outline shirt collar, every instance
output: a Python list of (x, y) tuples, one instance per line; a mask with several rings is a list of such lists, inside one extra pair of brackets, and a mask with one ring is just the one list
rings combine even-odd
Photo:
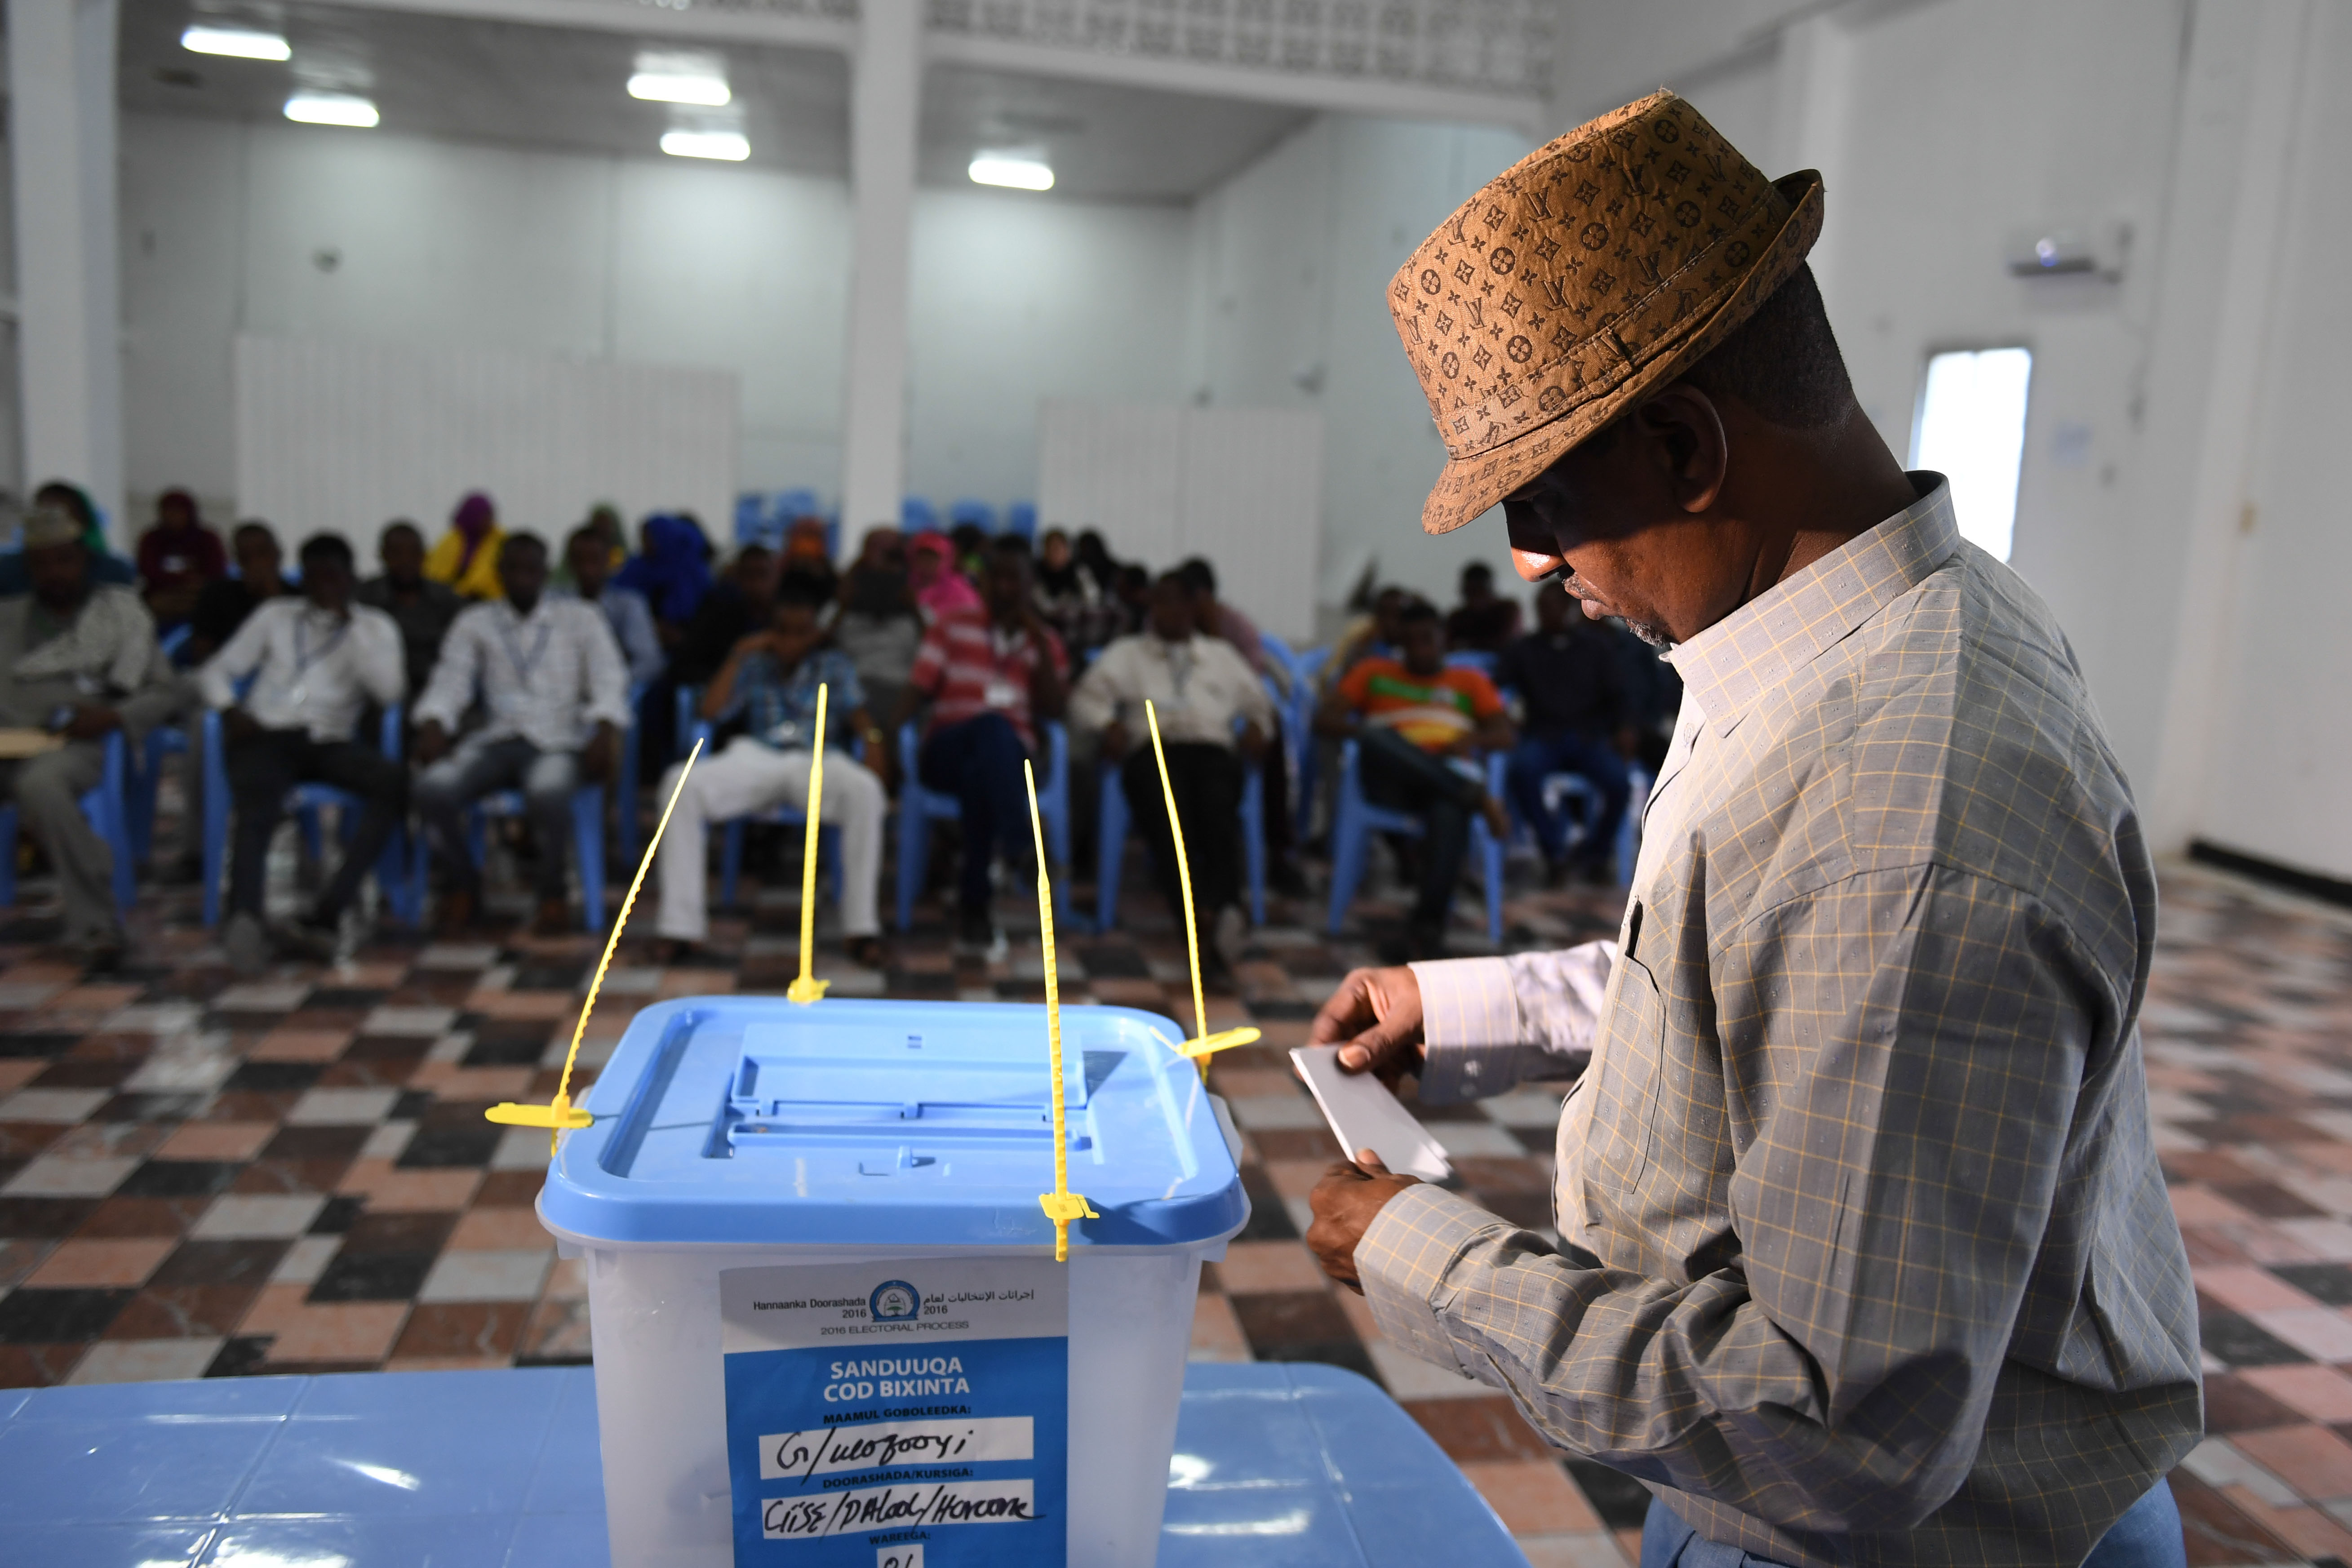
[(1939, 474), (1919, 470), (1909, 475), (1920, 495), (1912, 504), (1769, 590), (1666, 654), (1718, 737), (1730, 734), (1754, 701), (1852, 633), (1952, 557), (1960, 543), (1948, 481)]

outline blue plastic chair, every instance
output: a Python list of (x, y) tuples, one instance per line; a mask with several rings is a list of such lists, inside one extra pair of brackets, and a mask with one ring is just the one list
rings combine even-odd
[(1290, 656), (1294, 679), (1285, 712), (1297, 795), (1294, 842), (1304, 843), (1309, 838), (1319, 767), (1314, 721), (1318, 702), (1317, 679), (1330, 658), (1331, 648), (1328, 646), (1297, 651)]
[[(1573, 849), (1588, 836), (1600, 808), (1600, 792), (1581, 775), (1562, 772), (1546, 774), (1540, 783), (1547, 806), (1557, 814), (1570, 802), (1576, 802), (1577, 811), (1570, 817), (1568, 845)], [(1620, 826), (1615, 849), (1618, 887), (1631, 888), (1638, 852), (1641, 816), (1652, 781), (1642, 768), (1629, 769), (1630, 792), (1625, 815)], [(1530, 832), (1514, 806), (1511, 813), (1516, 832)]]
[[(1342, 929), (1345, 913), (1365, 874), (1371, 834), (1381, 831), (1416, 837), (1425, 836), (1425, 825), (1418, 815), (1372, 805), (1362, 795), (1359, 742), (1351, 738), (1342, 744), (1340, 782), (1331, 843), (1333, 868), (1327, 931), (1336, 936)], [(1502, 939), (1504, 846), (1494, 838), (1482, 817), (1473, 816), (1470, 849), (1483, 868), (1489, 942), (1499, 945)], [(1497, 752), (1487, 757), (1487, 790), (1497, 798), (1504, 797), (1506, 756)]]
[(1475, 669), (1492, 679), (1499, 663), (1499, 655), (1482, 650), (1456, 650), (1444, 655), (1445, 668), (1464, 668)]
[[(931, 822), (961, 820), (961, 806), (956, 797), (929, 792), (919, 783), (919, 741), (913, 721), (901, 726), (899, 740), (902, 781), (898, 814), (897, 925), (901, 933), (912, 929), (913, 907), (926, 877)], [(1067, 731), (1061, 722), (1052, 721), (1043, 725), (1047, 752), (1045, 776), (1038, 780), (1038, 805), (1050, 856), (1061, 868), (1068, 866), (1070, 829)], [(1067, 875), (1053, 877), (1057, 924), (1082, 931), (1085, 923), (1071, 917), (1067, 906)], [(966, 846), (966, 853), (993, 853), (993, 847)]]
[[(142, 748), (131, 753), (126, 796), (126, 826), (136, 863), (144, 864), (151, 859), (153, 825), (162, 763), (168, 755), (189, 753), (192, 742), (184, 727), (160, 724), (150, 731)], [(193, 634), (193, 628), (184, 623), (162, 634), (158, 639), (159, 650), (176, 665), (178, 653)]]
[[(723, 822), (719, 907), (733, 909), (736, 903), (744, 841), (744, 825), (753, 821), (806, 827), (805, 811), (781, 805)], [(679, 730), (689, 748), (697, 738), (704, 742), (703, 761), (716, 754), (711, 743), (714, 726), (708, 721), (689, 716), (699, 703), (700, 688), (681, 688), (678, 691)], [(838, 844), (839, 828), (820, 824), (820, 860), (829, 872), (831, 891), (837, 908), (843, 894), (844, 865)]]
[(733, 529), (735, 542), (739, 547), (755, 543), (771, 543), (777, 530), (769, 498), (764, 492), (748, 491), (739, 495), (736, 505)]
[(178, 726), (158, 725), (148, 731), (137, 765), (131, 768), (127, 783), (126, 827), (134, 859), (142, 865), (150, 860), (162, 765), (168, 756), (191, 752), (191, 744), (187, 731)]
[[(217, 925), (232, 800), (226, 773), (221, 712), (206, 710), (201, 726), (202, 764), (205, 773), (202, 848), (202, 920), (207, 927)], [(356, 815), (362, 805), (359, 797), (336, 786), (303, 782), (289, 791), (287, 805), (303, 836), (307, 851), (316, 862), (323, 852), (319, 810), (329, 805), (341, 808), (344, 837), (356, 831)], [(414, 925), (422, 923), (422, 882), (409, 871), (408, 828), (404, 823), (388, 841), (375, 868), (378, 883), (395, 917)], [(383, 712), (378, 745), (383, 755), (397, 760), (402, 756), (403, 707), (394, 703)]]
[(1009, 504), (1004, 514), (1003, 531), (1034, 541), (1037, 532), (1038, 517), (1035, 504), (1028, 501), (1015, 501)]
[[(604, 785), (588, 783), (576, 788), (572, 800), (575, 863), (581, 879), (583, 928), (593, 934), (603, 928), (605, 909)], [(476, 800), (467, 815), (468, 847), (478, 869), (486, 863), (485, 826), (488, 819), (524, 816), (528, 806), (521, 790), (495, 791)], [(420, 913), (427, 887), (430, 835), (420, 830), (414, 837), (414, 879)], [(637, 738), (633, 711), (632, 722), (619, 735), (620, 758), (619, 781), (634, 782), (634, 753)], [(634, 822), (623, 827), (634, 847)], [(622, 815), (625, 821), (633, 814), (625, 806)]]
[(992, 534), (997, 531), (995, 510), (990, 504), (975, 499), (967, 498), (956, 500), (950, 508), (949, 520), (950, 527), (970, 524), (977, 525), (985, 532)]
[(904, 532), (910, 533), (940, 528), (939, 515), (929, 500), (920, 497), (909, 496), (902, 499), (901, 527)]
[[(100, 784), (84, 794), (79, 804), (86, 817), (111, 853), (110, 888), (119, 910), (127, 914), (135, 900), (135, 881), (127, 821), (128, 746), (119, 729), (106, 736)], [(0, 907), (13, 906), (16, 900), (16, 850), (19, 823), (18, 808), (13, 800), (0, 806)]]
[[(1106, 763), (1100, 770), (1097, 850), (1097, 929), (1105, 931), (1114, 929), (1129, 817), (1118, 763)], [(1265, 854), (1264, 823), (1264, 768), (1260, 765), (1248, 767), (1239, 811), (1244, 830), (1244, 862), (1253, 924), (1265, 925)]]

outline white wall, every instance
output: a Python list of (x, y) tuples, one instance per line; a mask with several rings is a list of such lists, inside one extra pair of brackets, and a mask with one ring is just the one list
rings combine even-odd
[(1323, 603), (1339, 602), (1369, 562), (1377, 561), (1381, 580), (1412, 584), (1443, 604), (1454, 603), (1459, 567), (1471, 559), (1500, 560), (1499, 512), (1436, 540), (1419, 532), (1419, 505), (1444, 463), (1444, 451), (1385, 306), (1387, 283), (1413, 247), (1477, 187), (1529, 150), (1531, 143), (1507, 131), (1329, 115), (1319, 118), (1196, 204), (1194, 396), (1217, 405), (1318, 407), (1326, 430), (1319, 571)]
[(1067, 202), (973, 189), (919, 191), (914, 218), (910, 324), (908, 489), (943, 507), (968, 495), (992, 502), (1037, 499), (1038, 412), (1043, 399), (1166, 403), (1181, 396), (1192, 214), (1187, 206)]
[(2352, 247), (2352, 216), (2340, 201), (2299, 199), (2335, 182), (2337, 159), (2352, 135), (2352, 18), (2339, 5), (2311, 7), (2284, 176), (2284, 229), (2261, 348), (2242, 510), (2224, 534), (2227, 552), (2221, 572), (2185, 585), (2183, 616), (2210, 624), (2220, 658), (2212, 744), (2199, 748), (2207, 769), (2196, 819), (2202, 835), (2226, 847), (2352, 880), (2352, 814), (2346, 811), (2352, 752), (2352, 617), (2346, 610), (2344, 584), (2352, 579), (2352, 528), (2338, 453), (2352, 418), (2352, 391), (2343, 373), (2352, 338), (2352, 302), (2343, 285), (2343, 258)]
[[(741, 485), (836, 491), (847, 272), (847, 192), (838, 182), (675, 160), (611, 160), (346, 131), (127, 115), (122, 138), (130, 489), (140, 498), (182, 484), (225, 507), (235, 498), (229, 345), (239, 331), (520, 349), (587, 360), (726, 370), (740, 379)], [(1180, 395), (1189, 216), (1182, 207), (998, 199), (983, 193), (922, 191), (916, 205), (910, 454), (913, 489), (943, 501), (969, 494), (997, 503), (1034, 496), (1036, 409), (1044, 397)], [(446, 481), (452, 506), (467, 484), (455, 474)], [(550, 528), (572, 519), (522, 519)]]

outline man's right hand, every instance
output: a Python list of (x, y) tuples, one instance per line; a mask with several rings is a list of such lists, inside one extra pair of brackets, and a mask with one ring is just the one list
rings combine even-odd
[(1100, 753), (1104, 759), (1114, 762), (1125, 757), (1129, 746), (1129, 738), (1124, 724), (1118, 720), (1114, 720), (1101, 731), (1099, 741)]
[(224, 715), (224, 724), (231, 739), (237, 740), (248, 740), (261, 733), (263, 728), (252, 713), (240, 706), (227, 709)]
[(446, 731), (438, 721), (427, 721), (418, 728), (415, 739), (416, 756), (420, 764), (429, 765), (438, 761), (449, 752), (450, 744)]
[(1318, 1015), (1310, 1028), (1309, 1044), (1339, 1044), (1338, 1061), (1344, 1072), (1370, 1071), (1392, 1088), (1405, 1072), (1416, 1072), (1425, 1053), (1422, 998), (1416, 976), (1408, 966), (1350, 971)]

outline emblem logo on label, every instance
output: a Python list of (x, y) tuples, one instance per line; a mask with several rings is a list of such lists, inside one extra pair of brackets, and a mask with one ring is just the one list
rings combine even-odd
[(869, 1310), (873, 1320), (878, 1321), (913, 1321), (919, 1313), (920, 1293), (910, 1284), (898, 1280), (888, 1280), (877, 1287), (869, 1298)]

